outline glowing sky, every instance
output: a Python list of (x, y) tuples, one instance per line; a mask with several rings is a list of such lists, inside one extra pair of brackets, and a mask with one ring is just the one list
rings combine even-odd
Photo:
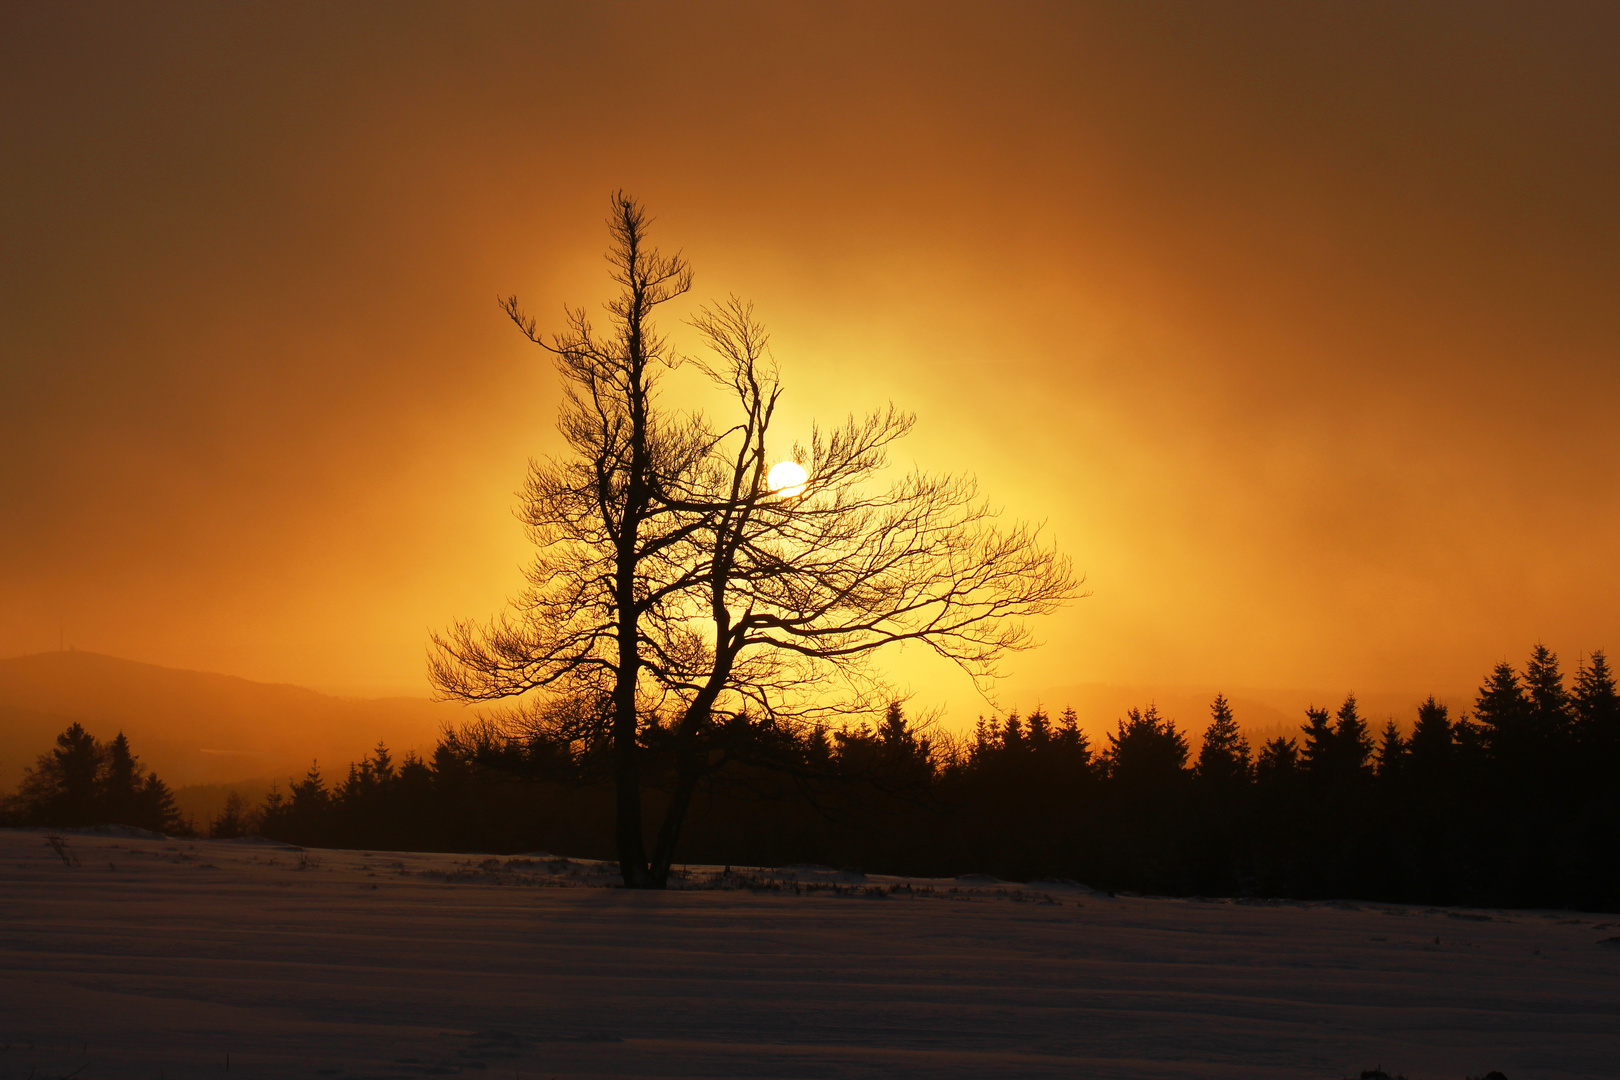
[[(894, 400), (922, 417), (909, 449), (926, 467), (972, 471), (1011, 516), (1044, 519), (1094, 594), (1038, 627), (1044, 648), (1013, 660), (1004, 700), (1026, 703), (1073, 683), (1420, 691), (1474, 687), (1488, 665), (1544, 641), (1567, 657), (1620, 642), (1616, 403), (1620, 369), (1620, 22), (1613, 5), (790, 5), (40, 5), (0, 9), (0, 655), (73, 645), (142, 660), (343, 691), (422, 693), (425, 635), (458, 617), (491, 614), (515, 587), (526, 548), (511, 509), (527, 456), (554, 449), (555, 374), (496, 311), (496, 294), (517, 293), (542, 321), (610, 295), (601, 257), (608, 192), (627, 187), (657, 215), (656, 238), (695, 264), (695, 300), (740, 293), (771, 327), (796, 426)], [(961, 680), (905, 668), (919, 701), (976, 709)]]

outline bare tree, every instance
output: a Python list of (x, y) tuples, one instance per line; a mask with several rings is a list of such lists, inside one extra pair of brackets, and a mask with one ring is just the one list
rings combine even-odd
[[(442, 693), (471, 702), (530, 696), (504, 720), (529, 735), (610, 758), (617, 797), (617, 838), (623, 881), (630, 887), (664, 887), (690, 799), (704, 775), (728, 761), (725, 738), (743, 720), (792, 728), (889, 700), (872, 660), (883, 647), (912, 641), (957, 664), (982, 687), (994, 679), (999, 656), (1032, 644), (1021, 619), (1051, 610), (1077, 592), (1068, 563), (1024, 525), (1001, 530), (971, 480), (913, 472), (886, 486), (881, 480), (890, 447), (913, 428), (914, 418), (891, 407), (814, 434), (789, 455), (805, 470), (802, 482), (771, 485), (771, 425), (782, 390), (765, 333), (749, 306), (733, 298), (693, 320), (712, 356), (694, 362), (730, 400), (730, 426), (660, 409), (655, 393), (658, 373), (678, 360), (650, 327), (651, 309), (689, 289), (691, 273), (679, 256), (664, 258), (646, 244), (647, 217), (637, 202), (620, 193), (613, 200), (611, 264), (623, 292), (609, 307), (613, 332), (599, 338), (582, 310), (570, 310), (568, 332), (546, 340), (512, 298), (502, 306), (528, 337), (554, 354), (568, 390), (559, 423), (572, 456), (532, 464), (521, 513), (540, 552), (511, 611), (486, 624), (462, 623), (435, 638), (430, 673)], [(673, 755), (673, 784), (650, 857), (643, 834), (642, 793), (649, 740)]]

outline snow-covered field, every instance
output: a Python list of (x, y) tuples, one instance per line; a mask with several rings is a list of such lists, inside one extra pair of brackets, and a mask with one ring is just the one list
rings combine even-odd
[(1620, 918), (1540, 912), (1471, 912), (1364, 904), (1267, 904), (1110, 897), (1075, 886), (885, 878), (810, 869), (728, 876), (694, 867), (683, 890), (648, 895), (607, 888), (611, 867), (544, 857), (499, 858), (294, 849), (264, 842), (183, 841), (65, 832), (66, 860), (39, 830), (0, 830), (0, 1077), (192, 1077), (229, 1073), (242, 1076), (727, 1077), (1341, 1077), (1380, 1065), (1391, 1074), (1456, 1080), (1500, 1069), (1509, 1079), (1620, 1076)]

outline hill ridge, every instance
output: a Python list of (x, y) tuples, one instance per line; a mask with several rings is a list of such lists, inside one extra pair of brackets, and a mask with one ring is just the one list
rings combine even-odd
[(266, 683), (222, 673), (172, 668), (89, 651), (67, 650), (0, 658), (0, 789), (9, 790), (67, 722), (76, 720), (101, 739), (125, 731), (142, 760), (172, 784), (215, 783), (272, 775), (300, 775), (313, 759), (327, 763), (328, 772), (360, 757), (382, 740), (397, 752), (430, 753), (444, 727), (468, 716), (459, 705), (405, 697), (371, 698), (338, 696), (289, 683)]

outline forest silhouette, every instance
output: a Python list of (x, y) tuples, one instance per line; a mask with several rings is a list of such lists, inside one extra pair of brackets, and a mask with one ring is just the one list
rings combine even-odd
[(159, 832), (181, 832), (190, 828), (181, 818), (166, 783), (143, 767), (122, 731), (108, 744), (99, 741), (76, 721), (57, 736), (54, 747), (41, 755), (33, 768), (27, 770), (20, 791), (2, 807), (9, 824), (78, 827), (106, 824), (124, 825)]
[[(981, 721), (969, 739), (917, 728), (896, 702), (879, 721), (797, 731), (739, 717), (722, 741), (725, 761), (704, 777), (679, 854), (684, 862), (771, 866), (811, 863), (931, 877), (980, 872), (1012, 880), (1069, 879), (1120, 892), (1265, 898), (1340, 898), (1442, 904), (1620, 910), (1620, 701), (1605, 655), (1593, 652), (1567, 687), (1555, 655), (1538, 645), (1521, 673), (1504, 661), (1488, 673), (1471, 712), (1455, 714), (1430, 697), (1407, 736), (1391, 720), (1374, 733), (1351, 695), (1337, 709), (1309, 708), (1299, 734), (1250, 747), (1224, 697), (1216, 698), (1196, 757), (1183, 730), (1152, 707), (1127, 712), (1101, 747), (1092, 745), (1071, 710)], [(576, 753), (477, 724), (445, 733), (431, 757), (397, 760), (382, 746), (332, 784), (316, 768), (254, 809), (231, 805), (207, 830), (216, 837), (252, 832), (304, 846), (511, 853), (537, 850), (614, 857), (612, 770), (601, 750)], [(125, 740), (99, 745), (76, 723), (44, 754), (8, 810), (13, 824), (64, 826), (117, 822), (171, 831), (182, 828), (155, 777), (142, 777)], [(653, 724), (645, 735), (651, 819), (676, 778), (677, 761)]]

